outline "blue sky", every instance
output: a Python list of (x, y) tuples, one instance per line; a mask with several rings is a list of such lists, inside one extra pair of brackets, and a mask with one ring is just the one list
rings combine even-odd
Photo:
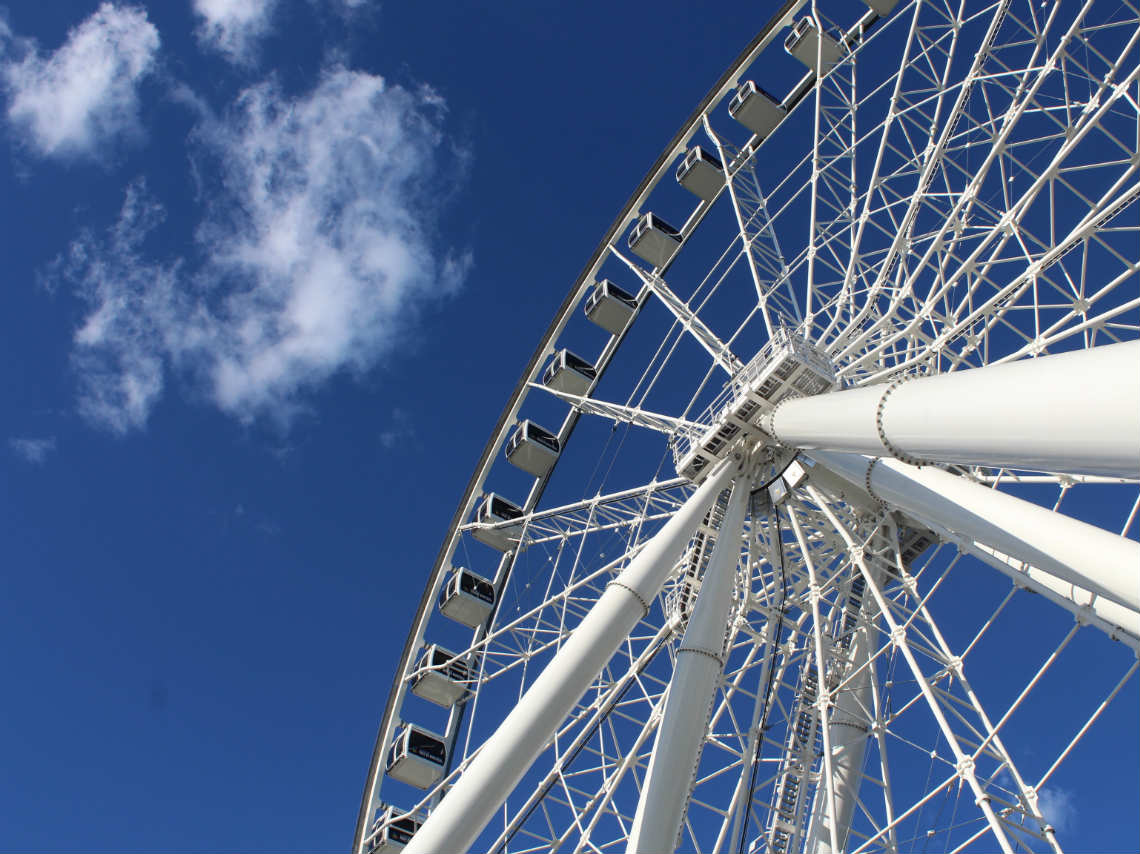
[[(332, 0), (180, 0), (151, 4), (23, 1), (0, 6), (0, 256), (6, 260), (0, 290), (0, 545), (4, 578), (0, 601), (0, 678), (8, 689), (0, 735), (0, 845), (15, 850), (345, 850), (349, 845), (375, 731), (409, 625), (450, 516), (507, 395), (598, 238), (672, 133), (765, 17), (755, 4), (733, 3), (701, 16), (684, 3), (449, 5)], [(1072, 779), (1095, 781), (1097, 755), (1109, 776), (1135, 770), (1134, 683), (1125, 708), (1113, 707)], [(1123, 808), (1109, 793), (1066, 807), (1106, 844), (1121, 843), (1106, 817)], [(1099, 698), (1121, 672), (1115, 659), (1085, 698)]]
[(341, 850), (349, 844), (374, 734), (405, 633), (450, 515), (507, 393), (595, 241), (680, 121), (753, 32), (752, 15), (685, 19), (683, 7), (532, 3), (482, 8), (341, 2), (177, 2), (146, 5), (15, 2), (0, 11), (0, 79), (2, 86), (0, 361), (0, 536), (5, 570), (0, 618), (5, 704), (0, 782), (0, 840), (10, 849)]

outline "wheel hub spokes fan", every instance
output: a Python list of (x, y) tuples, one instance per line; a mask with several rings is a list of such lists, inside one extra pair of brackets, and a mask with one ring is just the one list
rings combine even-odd
[[(430, 576), (384, 714), (358, 821), (354, 851), (743, 851), (1060, 850), (1073, 821), (1071, 801), (1092, 780), (1112, 779), (1125, 804), (1137, 801), (1135, 656), (1140, 646), (1140, 489), (1140, 85), (1140, 12), (1127, 2), (792, 2), (764, 27), (672, 140), (590, 259), (525, 369), (475, 470)], [(1133, 840), (1136, 816), (1107, 811)]]

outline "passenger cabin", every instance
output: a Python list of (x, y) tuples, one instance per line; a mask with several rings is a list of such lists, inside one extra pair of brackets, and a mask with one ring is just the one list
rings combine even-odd
[(676, 169), (676, 179), (682, 186), (706, 202), (712, 202), (723, 187), (725, 182), (724, 168), (719, 159), (705, 151), (699, 146), (693, 146)]
[(740, 85), (730, 101), (728, 109), (731, 116), (763, 140), (773, 131), (786, 116), (786, 109), (771, 95), (749, 79)]
[(442, 737), (427, 730), (411, 724), (404, 724), (397, 733), (389, 750), (387, 773), (392, 778), (421, 789), (428, 789), (443, 778), (446, 760), (446, 746)]
[(422, 821), (411, 814), (399, 810), (391, 806), (385, 806), (381, 811), (373, 825), (369, 836), (365, 842), (365, 850), (370, 854), (389, 854), (403, 850), (422, 825)]
[(653, 213), (646, 213), (637, 222), (628, 237), (627, 244), (631, 251), (655, 268), (663, 268), (680, 246), (681, 236), (679, 231)]
[(506, 444), (505, 453), (506, 457), (511, 464), (536, 477), (542, 477), (549, 473), (557, 461), (560, 451), (560, 444), (556, 435), (529, 420), (524, 420), (518, 426)]
[(788, 53), (818, 74), (824, 74), (841, 59), (842, 51), (836, 41), (828, 35), (819, 31), (811, 17), (805, 17), (800, 19), (785, 40), (785, 48)]
[(625, 328), (637, 307), (636, 298), (615, 285), (606, 278), (597, 283), (585, 303), (585, 313), (588, 319), (613, 335), (620, 334)]
[(475, 518), (477, 525), (471, 531), (473, 537), (481, 542), (500, 551), (506, 551), (516, 546), (521, 532), (521, 523), (499, 527), (489, 527), (520, 519), (523, 515), (522, 509), (513, 503), (492, 493), (487, 495), (476, 511)]
[(543, 374), (542, 381), (545, 386), (557, 391), (582, 396), (586, 395), (597, 376), (597, 371), (593, 365), (566, 349), (557, 351)]
[(484, 623), (492, 611), (496, 598), (496, 592), (493, 584), (488, 580), (460, 566), (452, 574), (442, 588), (439, 595), (439, 607), (441, 612), (450, 619), (475, 629)]
[(432, 644), (426, 647), (421, 655), (411, 682), (411, 692), (421, 698), (446, 708), (453, 706), (466, 694), (473, 675), (473, 668), (468, 661), (461, 659), (454, 653), (436, 644)]

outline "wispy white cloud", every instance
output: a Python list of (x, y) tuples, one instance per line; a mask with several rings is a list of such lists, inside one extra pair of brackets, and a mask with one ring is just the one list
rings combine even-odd
[(8, 445), (11, 452), (27, 462), (34, 465), (42, 464), (50, 453), (56, 449), (56, 437), (30, 438), (13, 438), (8, 439)]
[(387, 84), (379, 77), (338, 68), (326, 74), (308, 97), (286, 100), (272, 83), (247, 89), (229, 120), (204, 130), (203, 137), (225, 165), (225, 193), (198, 234), (213, 261), (212, 276), (241, 284), (226, 297), (222, 310), (228, 333), (219, 344), (210, 375), (218, 404), (242, 416), (265, 408), (280, 409), (298, 388), (322, 380), (343, 367), (364, 370), (390, 349), (423, 301), (452, 293), (464, 277), (470, 259), (436, 253), (430, 231), (443, 182), (436, 181), (438, 165), (449, 155), (440, 130), (443, 102), (430, 90), (411, 91)]
[(395, 447), (400, 443), (412, 436), (412, 423), (409, 414), (404, 410), (398, 407), (392, 410), (387, 426), (378, 434), (378, 439), (382, 447), (389, 450)]
[(146, 260), (141, 247), (147, 235), (164, 220), (164, 210), (150, 197), (141, 180), (128, 187), (118, 221), (102, 241), (88, 231), (73, 242), (58, 267), (90, 310), (74, 337), (73, 361), (79, 378), (79, 410), (84, 417), (120, 435), (145, 424), (164, 387), (164, 363), (192, 343), (192, 329), (202, 323), (179, 281), (180, 267), (177, 262), (166, 265)]
[(1067, 790), (1059, 788), (1045, 787), (1038, 792), (1038, 806), (1044, 818), (1060, 832), (1066, 832), (1074, 829), (1077, 821), (1077, 810), (1073, 794)]
[(138, 114), (138, 84), (152, 69), (160, 41), (157, 29), (148, 21), (144, 10), (104, 3), (87, 19), (70, 31), (65, 44), (45, 58), (35, 44), (27, 40), (10, 40), (9, 55), (0, 64), (0, 76), (9, 98), (7, 117), (14, 129), (40, 154), (53, 157), (100, 156), (108, 144), (142, 134)]
[(331, 0), (334, 10), (350, 15), (370, 9), (374, 11), (378, 9), (380, 5), (370, 0)]
[(287, 98), (271, 82), (247, 89), (227, 117), (205, 120), (194, 138), (203, 158), (220, 170), (220, 192), (209, 200), (196, 236), (206, 262), (193, 272), (178, 261), (150, 262), (142, 250), (146, 235), (162, 221), (162, 211), (139, 183), (130, 188), (117, 225), (101, 240), (87, 233), (73, 243), (61, 269), (90, 307), (75, 340), (75, 363), (81, 378), (81, 412), (119, 434), (144, 425), (163, 389), (165, 376), (174, 369), (223, 410), (245, 421), (264, 415), (286, 421), (300, 406), (305, 392), (340, 371), (364, 372), (375, 366), (413, 328), (422, 304), (455, 292), (470, 266), (470, 257), (439, 250), (432, 228), (441, 201), (460, 167), (440, 130), (444, 106), (434, 92), (389, 86), (376, 76), (334, 67), (305, 97)]
[[(256, 63), (262, 42), (271, 32), (280, 0), (192, 0), (194, 11), (199, 21), (195, 34), (200, 44), (207, 49), (217, 52), (236, 65), (249, 67)], [(350, 21), (369, 11), (377, 11), (378, 5), (372, 0), (308, 0), (318, 13), (327, 10)]]
[(269, 30), (277, 0), (193, 0), (193, 8), (200, 20), (196, 35), (202, 44), (221, 53), (230, 61), (241, 64), (250, 64), (256, 56), (258, 42)]

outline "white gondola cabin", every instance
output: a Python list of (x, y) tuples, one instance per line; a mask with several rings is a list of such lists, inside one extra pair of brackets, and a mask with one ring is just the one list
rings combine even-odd
[[(521, 519), (523, 515), (522, 509), (513, 503), (492, 493), (487, 495), (476, 511), (475, 518), (477, 525), (470, 532), (479, 541), (502, 552), (515, 547), (521, 532), (522, 523), (504, 524)], [(497, 524), (501, 527), (488, 527)]]
[(771, 95), (749, 79), (741, 84), (730, 101), (728, 109), (732, 117), (762, 139), (767, 137), (786, 116), (786, 109)]
[(659, 217), (652, 213), (646, 213), (637, 222), (628, 237), (627, 244), (630, 250), (655, 268), (661, 268), (669, 261), (680, 246), (681, 236), (679, 231)]
[(466, 694), (473, 675), (473, 668), (467, 660), (460, 658), (454, 653), (436, 644), (432, 644), (426, 647), (421, 655), (412, 678), (411, 691), (417, 696), (446, 708), (454, 705)]
[(455, 569), (442, 588), (439, 595), (439, 608), (444, 615), (471, 628), (476, 628), (484, 623), (494, 607), (496, 596), (494, 585), (488, 580), (462, 567)]
[(582, 396), (586, 395), (597, 376), (597, 371), (593, 365), (566, 349), (558, 350), (543, 374), (542, 381), (545, 386), (557, 391)]
[(637, 307), (636, 298), (615, 285), (606, 278), (597, 283), (585, 303), (584, 310), (588, 319), (612, 334), (617, 335), (623, 331)]
[(560, 444), (556, 435), (529, 420), (524, 420), (518, 426), (506, 444), (505, 455), (511, 464), (536, 477), (545, 476), (552, 469), (558, 458), (560, 451)]
[(403, 850), (422, 825), (421, 820), (392, 806), (385, 806), (380, 812), (365, 843), (365, 850), (370, 854), (387, 854)]
[[(785, 40), (785, 49), (791, 55), (818, 74), (825, 73), (840, 60), (842, 52), (836, 41), (828, 35), (819, 31), (811, 17), (805, 17), (800, 19)], [(817, 69), (817, 59), (820, 65)]]
[(421, 789), (428, 789), (443, 777), (446, 763), (446, 745), (442, 737), (430, 731), (411, 724), (404, 724), (397, 733), (389, 751), (387, 772), (390, 777)]
[(705, 151), (699, 146), (694, 146), (688, 152), (677, 168), (675, 175), (678, 182), (685, 188), (703, 200), (709, 202), (713, 201), (724, 185), (725, 177), (723, 166), (718, 158)]

